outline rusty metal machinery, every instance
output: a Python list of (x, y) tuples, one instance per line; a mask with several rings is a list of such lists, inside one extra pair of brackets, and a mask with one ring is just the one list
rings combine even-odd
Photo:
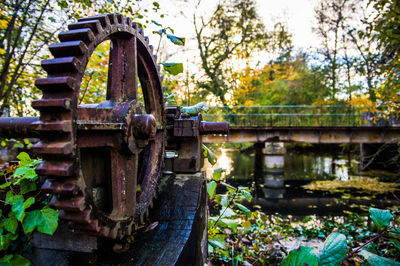
[[(192, 172), (199, 171), (201, 166), (201, 134), (214, 133), (225, 133), (229, 129), (227, 123), (207, 123), (201, 120), (201, 116), (191, 116), (180, 112), (180, 107), (165, 107), (159, 71), (152, 49), (143, 33), (131, 19), (118, 15), (111, 14), (78, 19), (78, 22), (68, 25), (68, 30), (59, 34), (60, 42), (52, 44), (49, 48), (55, 59), (42, 60), (42, 66), (47, 73), (47, 78), (37, 79), (35, 84), (43, 93), (42, 99), (33, 102), (31, 106), (40, 111), (40, 117), (0, 118), (0, 137), (37, 137), (41, 140), (32, 147), (32, 151), (40, 155), (45, 160), (37, 169), (38, 173), (46, 177), (42, 190), (53, 195), (50, 205), (60, 210), (60, 217), (68, 221), (71, 227), (87, 234), (121, 240), (125, 236), (130, 235), (137, 226), (144, 222), (156, 193), (158, 183), (161, 176), (165, 148), (168, 132), (169, 148), (177, 151), (179, 157), (165, 161), (165, 168), (178, 172)], [(106, 100), (98, 104), (78, 105), (80, 87), (86, 66), (95, 48), (105, 40), (111, 40)], [(143, 93), (143, 101), (138, 100), (138, 79)]]

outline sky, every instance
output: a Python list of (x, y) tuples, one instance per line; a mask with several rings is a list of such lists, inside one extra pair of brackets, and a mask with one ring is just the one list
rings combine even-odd
[[(319, 0), (256, 0), (257, 10), (259, 15), (268, 29), (272, 29), (274, 24), (279, 21), (285, 22), (289, 30), (293, 35), (293, 43), (296, 48), (301, 48), (316, 47), (318, 44), (318, 39), (312, 31), (312, 27), (314, 23), (314, 8), (317, 4)], [(159, 0), (161, 9), (167, 13), (162, 23), (169, 26), (175, 30), (176, 35), (186, 36), (189, 39), (194, 36), (194, 29), (192, 19), (194, 7), (199, 0), (183, 0), (179, 1)], [(201, 4), (197, 13), (206, 17), (210, 15), (218, 2), (217, 0), (201, 0)]]

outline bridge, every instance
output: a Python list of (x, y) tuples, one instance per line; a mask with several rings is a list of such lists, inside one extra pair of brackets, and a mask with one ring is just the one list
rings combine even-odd
[(202, 115), (204, 121), (215, 122), (226, 121), (230, 123), (229, 135), (209, 135), (203, 137), (203, 142), (207, 143), (218, 142), (230, 142), (234, 143), (257, 142), (292, 142), (315, 143), (397, 143), (400, 139), (400, 123), (394, 119), (388, 120), (378, 119), (373, 114), (371, 107), (367, 106), (333, 105), (328, 106), (298, 105), (281, 105), (277, 106), (235, 106), (211, 107), (207, 113)]

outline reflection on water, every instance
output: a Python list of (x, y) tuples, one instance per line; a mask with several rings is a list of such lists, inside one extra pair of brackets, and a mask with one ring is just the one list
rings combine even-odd
[[(369, 192), (363, 187), (336, 189), (322, 188), (316, 190), (312, 189), (308, 185), (319, 180), (335, 181), (340, 182), (355, 184), (364, 178), (364, 174), (359, 171), (360, 162), (358, 156), (346, 154), (330, 153), (320, 154), (287, 152), (284, 157), (284, 172), (279, 178), (283, 178), (284, 186), (272, 188), (267, 183), (268, 178), (263, 170), (263, 157), (252, 148), (242, 150), (230, 148), (223, 148), (215, 151), (219, 161), (214, 168), (222, 168), (227, 169), (226, 179), (230, 184), (250, 186), (255, 183), (256, 203), (263, 206), (263, 210), (267, 212), (296, 213), (302, 214), (313, 213), (336, 212), (334, 211), (365, 209), (365, 206), (372, 205), (383, 208), (387, 206), (399, 204), (400, 194), (371, 191)], [(380, 181), (397, 181), (398, 176), (380, 171), (380, 175), (367, 175), (370, 177), (379, 179), (377, 187)], [(212, 175), (212, 169), (210, 163), (204, 162), (208, 177)], [(330, 182), (330, 186), (337, 185)]]

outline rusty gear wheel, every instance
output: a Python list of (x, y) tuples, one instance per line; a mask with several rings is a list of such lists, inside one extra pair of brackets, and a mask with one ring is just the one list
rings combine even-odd
[[(54, 59), (42, 60), (42, 66), (49, 76), (36, 80), (36, 86), (43, 91), (43, 98), (33, 102), (32, 106), (40, 111), (40, 121), (35, 124), (34, 128), (42, 133), (42, 140), (33, 147), (34, 152), (41, 154), (45, 161), (37, 169), (38, 173), (47, 177), (42, 189), (54, 195), (50, 204), (61, 211), (60, 217), (69, 221), (72, 228), (94, 235), (111, 238), (121, 238), (130, 234), (137, 224), (142, 223), (155, 194), (164, 153), (165, 127), (164, 101), (158, 67), (147, 38), (132, 20), (119, 15), (103, 15), (83, 18), (67, 26), (69, 30), (59, 34), (60, 43), (54, 43), (49, 47)], [(95, 48), (105, 40), (111, 40), (106, 101), (93, 105), (77, 105), (80, 87), (86, 66)], [(138, 78), (144, 95), (144, 104), (138, 100)]]

